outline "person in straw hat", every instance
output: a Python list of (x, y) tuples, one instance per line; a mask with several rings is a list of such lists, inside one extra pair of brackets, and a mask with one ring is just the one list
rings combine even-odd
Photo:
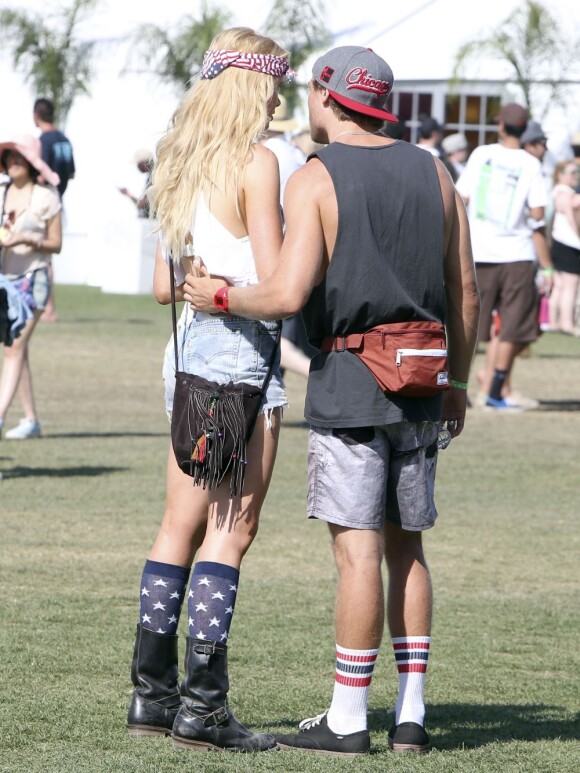
[(41, 426), (38, 420), (33, 391), (28, 346), (32, 333), (46, 306), (50, 295), (49, 267), (53, 253), (60, 253), (62, 242), (61, 201), (58, 191), (59, 177), (42, 159), (40, 140), (29, 135), (24, 135), (0, 143), (0, 171), (8, 174), (8, 182), (0, 187), (0, 200), (2, 204), (0, 231), (0, 247), (2, 255), (2, 272), (21, 294), (32, 313), (20, 335), (5, 351), (0, 379), (0, 433), (3, 427), (6, 414), (17, 392), (24, 412), (24, 417), (16, 427), (5, 434), (7, 439), (26, 439), (41, 436)]

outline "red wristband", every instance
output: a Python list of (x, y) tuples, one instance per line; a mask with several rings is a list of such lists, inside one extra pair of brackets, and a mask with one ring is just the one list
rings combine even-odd
[(228, 301), (229, 286), (226, 285), (218, 289), (215, 294), (213, 301), (215, 308), (224, 313), (227, 314), (229, 313), (229, 299)]

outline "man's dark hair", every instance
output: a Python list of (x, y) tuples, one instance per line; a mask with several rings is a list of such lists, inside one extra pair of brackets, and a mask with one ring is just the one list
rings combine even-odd
[(504, 131), (506, 135), (515, 137), (519, 139), (523, 134), (526, 128), (526, 125), (520, 126), (516, 126), (504, 123)]
[[(331, 108), (335, 116), (341, 121), (351, 121), (359, 124), (363, 123), (368, 127), (369, 131), (374, 132), (379, 131), (385, 123), (383, 119), (372, 117), (343, 106), (330, 95), (331, 104)], [(316, 81), (312, 80), (313, 87), (319, 91), (327, 88), (321, 85)]]
[(46, 98), (38, 98), (34, 104), (34, 113), (44, 122), (53, 124), (55, 111), (53, 102)]
[(405, 125), (404, 121), (400, 120), (397, 122), (393, 122), (387, 121), (384, 125), (380, 132), (384, 136), (397, 140), (403, 139), (405, 132)]

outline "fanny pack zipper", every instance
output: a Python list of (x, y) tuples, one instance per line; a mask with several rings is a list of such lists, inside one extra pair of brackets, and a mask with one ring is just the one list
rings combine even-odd
[(396, 365), (401, 366), (403, 356), (420, 356), (443, 357), (447, 356), (447, 349), (398, 349), (396, 357)]

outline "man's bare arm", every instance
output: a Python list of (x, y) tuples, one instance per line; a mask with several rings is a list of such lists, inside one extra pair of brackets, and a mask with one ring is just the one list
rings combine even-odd
[(461, 197), (455, 192), (455, 203), (450, 241), (446, 253), (444, 270), (447, 313), (446, 325), (447, 329), (449, 354), (449, 369), (453, 378), (460, 381), (467, 381), (477, 339), (480, 305), (472, 253), (469, 226), (466, 212)]
[[(472, 253), (468, 219), (463, 202), (459, 194), (455, 191), (450, 237), (445, 257), (444, 272), (447, 314), (446, 321), (449, 373), (452, 380), (467, 383), (471, 364), (477, 340), (480, 308), (480, 304)], [(446, 423), (453, 438), (459, 435), (464, 427), (467, 402), (467, 390), (455, 387), (452, 383), (449, 391), (444, 394), (442, 413), (442, 420)]]
[[(323, 235), (317, 194), (320, 186), (320, 173), (315, 164), (310, 163), (293, 174), (287, 183), (285, 197), (286, 232), (280, 255), (280, 260), (274, 272), (259, 284), (248, 287), (233, 287), (228, 290), (229, 309), (232, 314), (252, 319), (273, 320), (293, 315), (303, 307), (316, 283), (320, 281), (323, 253)], [(184, 299), (192, 304), (198, 310), (210, 312), (214, 311), (213, 298), (216, 290), (225, 283), (217, 279), (195, 278), (188, 273), (184, 287)]]

